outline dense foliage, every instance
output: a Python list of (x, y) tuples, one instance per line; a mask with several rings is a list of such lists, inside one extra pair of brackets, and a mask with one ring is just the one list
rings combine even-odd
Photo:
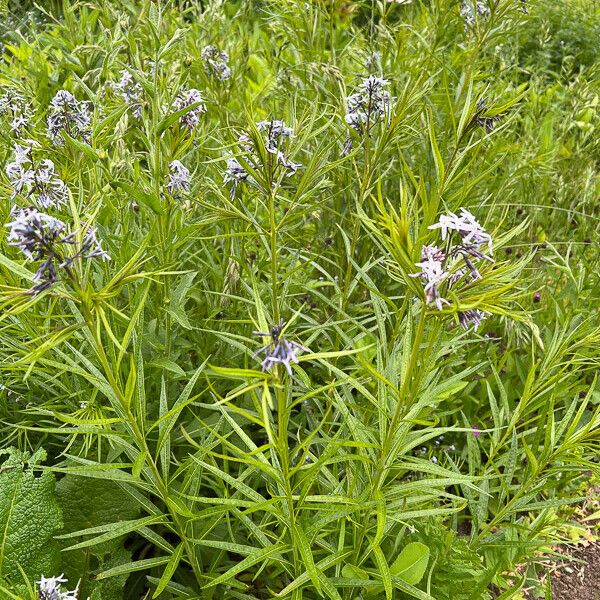
[(524, 589), (548, 599), (551, 590), (539, 587), (540, 555), (564, 538), (571, 507), (583, 500), (590, 477), (598, 474), (600, 329), (598, 128), (600, 8), (591, 1), (205, 0), (68, 0), (44, 7), (8, 2), (0, 60), (0, 222), (0, 466), (0, 593), (3, 598), (52, 600), (193, 599), (453, 599), (519, 598)]

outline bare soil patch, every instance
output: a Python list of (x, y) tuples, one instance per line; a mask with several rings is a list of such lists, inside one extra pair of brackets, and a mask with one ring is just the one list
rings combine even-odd
[(565, 562), (557, 563), (551, 574), (553, 600), (600, 600), (600, 543), (596, 542), (584, 547), (574, 549), (569, 554), (576, 560)]

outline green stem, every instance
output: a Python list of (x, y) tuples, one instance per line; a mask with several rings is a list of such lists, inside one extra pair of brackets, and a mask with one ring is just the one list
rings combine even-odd
[[(284, 484), (284, 490), (289, 521), (287, 525), (289, 533), (295, 528), (295, 508), (290, 480), (289, 457), (288, 432), (289, 415), (287, 399), (285, 391), (278, 381), (275, 387), (275, 391), (277, 399), (278, 424), (277, 435), (277, 445), (280, 465)], [(294, 542), (294, 536), (290, 533), (292, 550), (294, 558), (293, 562), (294, 566), (294, 578), (298, 577), (300, 573), (298, 569), (299, 564), (298, 551)]]
[(280, 313), (278, 291), (278, 272), (277, 249), (277, 228), (275, 210), (275, 195), (272, 190), (269, 194), (269, 238), (271, 265), (271, 279), (272, 301), (273, 320), (274, 324), (278, 324), (280, 317)]
[[(410, 359), (399, 394), (394, 414), (388, 427), (383, 441), (375, 473), (373, 475), (371, 489), (367, 503), (371, 503), (383, 484), (389, 468), (389, 455), (396, 431), (406, 404), (405, 399), (412, 381), (411, 375), (416, 369), (426, 321), (426, 311), (422, 309), (411, 351)], [(358, 566), (362, 546), (367, 533), (369, 512), (361, 527), (358, 537), (358, 543), (355, 543), (354, 554), (354, 564)]]

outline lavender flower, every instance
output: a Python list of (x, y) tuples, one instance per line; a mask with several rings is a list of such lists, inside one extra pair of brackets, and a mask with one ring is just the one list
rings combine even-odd
[(391, 118), (392, 106), (392, 98), (389, 92), (385, 88), (389, 85), (389, 81), (379, 77), (371, 75), (363, 80), (359, 87), (359, 91), (351, 95), (347, 98), (347, 111), (345, 116), (345, 120), (349, 127), (356, 130), (362, 136), (369, 134), (371, 129), (374, 124), (384, 119), (389, 123)]
[(59, 90), (51, 101), (50, 112), (47, 118), (48, 130), (48, 135), (53, 142), (58, 145), (63, 145), (62, 131), (74, 138), (78, 138), (89, 144), (90, 134), (90, 125), (91, 119), (89, 107), (89, 103), (77, 100), (71, 93), (65, 90)]
[(468, 29), (474, 26), (478, 17), (480, 18), (487, 19), (490, 15), (490, 10), (487, 4), (479, 0), (462, 0), (461, 3), (460, 12), (465, 24), (465, 29)]
[(34, 208), (27, 208), (13, 212), (15, 220), (5, 226), (10, 228), (8, 237), (9, 245), (17, 246), (29, 260), (38, 260), (54, 252), (54, 245), (60, 238), (66, 228), (65, 223)]
[(65, 182), (54, 174), (54, 163), (50, 160), (43, 160), (41, 168), (36, 171), (34, 177), (34, 185), (38, 193), (38, 201), (41, 207), (46, 208), (53, 207), (57, 207), (67, 202), (68, 192)]
[(498, 115), (492, 117), (484, 115), (488, 108), (486, 102), (486, 98), (479, 98), (477, 105), (476, 112), (473, 118), (473, 123), (485, 129), (487, 133), (491, 133), (494, 129), (497, 122), (502, 118)]
[(283, 364), (289, 375), (292, 375), (291, 363), (298, 363), (297, 353), (303, 351), (310, 352), (307, 348), (295, 342), (287, 340), (281, 337), (284, 324), (283, 319), (276, 325), (271, 325), (269, 332), (254, 332), (255, 335), (271, 338), (269, 343), (255, 352), (254, 359), (260, 354), (264, 353), (264, 357), (261, 364), (263, 371), (270, 370), (273, 365), (278, 364)]
[[(258, 131), (266, 133), (265, 142), (265, 148), (269, 154), (275, 155), (274, 166), (282, 166), (285, 170), (288, 177), (294, 175), (302, 165), (291, 161), (285, 150), (285, 140), (291, 139), (294, 135), (293, 129), (285, 124), (283, 120), (264, 120), (256, 124)], [(227, 166), (224, 178), (224, 184), (233, 183), (230, 195), (233, 201), (238, 183), (248, 179), (249, 175), (235, 157), (228, 157)], [(248, 155), (248, 162), (256, 168), (263, 166), (258, 156), (253, 142), (247, 134), (241, 134), (238, 139), (238, 144)]]
[(276, 155), (276, 164), (283, 166), (287, 171), (288, 177), (296, 173), (302, 165), (297, 163), (292, 162), (282, 149), (285, 139), (291, 139), (294, 135), (293, 129), (287, 126), (283, 120), (272, 120), (270, 121), (262, 121), (256, 124), (259, 131), (263, 131), (267, 133), (266, 142), (266, 148), (267, 152)]
[(10, 229), (8, 237), (9, 244), (18, 247), (29, 260), (38, 261), (43, 261), (36, 272), (33, 279), (38, 283), (30, 290), (35, 294), (39, 293), (54, 283), (58, 280), (57, 266), (66, 269), (70, 267), (76, 258), (94, 258), (99, 257), (105, 260), (110, 260), (109, 256), (102, 248), (97, 238), (95, 229), (87, 226), (84, 237), (79, 249), (73, 254), (66, 254), (64, 245), (75, 245), (74, 234), (64, 235), (66, 231), (66, 224), (58, 219), (41, 212), (34, 208), (29, 208), (13, 211), (14, 221), (5, 225)]
[(170, 194), (175, 197), (179, 196), (182, 191), (188, 192), (190, 188), (190, 172), (180, 161), (175, 160), (168, 164), (170, 170), (169, 177), (169, 181), (167, 185), (167, 188)]
[(293, 129), (285, 125), (285, 122), (281, 120), (276, 120), (266, 121), (257, 122), (257, 127), (259, 131), (263, 131), (267, 133), (266, 148), (269, 153), (276, 154), (279, 152), (280, 143), (286, 138), (291, 138), (294, 134)]
[(209, 66), (212, 72), (219, 80), (224, 81), (228, 80), (231, 76), (231, 72), (229, 66), (229, 55), (224, 51), (219, 49), (212, 45), (208, 45), (203, 50), (201, 56), (204, 63)]
[(104, 261), (112, 260), (110, 256), (102, 247), (102, 242), (97, 237), (97, 229), (84, 224), (85, 230), (85, 234), (81, 243), (81, 246), (77, 254), (73, 257), (68, 257), (60, 266), (62, 267), (67, 266), (73, 263), (74, 258), (81, 256), (86, 259), (95, 258), (99, 258)]
[[(492, 258), (478, 250), (477, 246), (473, 244), (463, 244), (459, 245), (456, 245), (451, 248), (450, 253), (453, 256), (461, 255), (471, 274), (473, 279), (481, 279), (481, 275), (471, 259), (472, 258), (482, 259), (487, 261), (494, 262)], [(451, 278), (453, 284), (465, 274), (465, 269), (459, 269)]]
[[(428, 229), (440, 229), (442, 240), (447, 241), (447, 253), (435, 246), (426, 245), (422, 249), (421, 262), (415, 264), (422, 269), (410, 277), (420, 277), (424, 282), (424, 289), (426, 297), (426, 304), (435, 304), (439, 311), (449, 302), (442, 297), (440, 287), (445, 284), (449, 290), (470, 272), (472, 279), (482, 278), (474, 260), (485, 260), (493, 262), (492, 258), (480, 249), (486, 244), (491, 255), (492, 240), (490, 236), (470, 212), (461, 207), (460, 216), (453, 213), (440, 216), (438, 223), (431, 225)], [(462, 328), (466, 329), (472, 324), (476, 330), (489, 313), (478, 309), (457, 312), (459, 323)], [(461, 257), (467, 267), (457, 268), (452, 259)], [(457, 232), (461, 243), (452, 243), (451, 236)]]
[(460, 217), (453, 213), (441, 216), (438, 223), (429, 226), (429, 229), (441, 229), (442, 240), (445, 240), (449, 232), (454, 231), (458, 232), (465, 244), (471, 244), (477, 247), (483, 244), (487, 243), (489, 248), (491, 249), (492, 240), (490, 235), (486, 232), (476, 219), (467, 209), (460, 208)]
[(434, 303), (439, 310), (442, 310), (444, 304), (451, 304), (440, 296), (439, 287), (448, 277), (449, 273), (445, 270), (444, 263), (446, 256), (440, 249), (435, 246), (426, 246), (422, 247), (421, 262), (415, 264), (423, 269), (419, 272), (411, 275), (411, 277), (421, 277), (425, 283), (424, 288), (426, 296), (426, 304)]
[(14, 149), (15, 153), (15, 157), (13, 162), (6, 165), (6, 173), (11, 183), (13, 190), (12, 198), (19, 194), (25, 189), (29, 189), (33, 183), (34, 177), (34, 170), (25, 167), (32, 162), (30, 156), (31, 150), (31, 146), (23, 146), (15, 144)]
[(56, 175), (54, 163), (48, 159), (42, 161), (40, 167), (36, 169), (32, 168), (31, 150), (33, 146), (22, 146), (15, 144), (15, 160), (7, 165), (6, 172), (10, 180), (13, 191), (12, 198), (24, 193), (28, 196), (37, 193), (37, 202), (42, 208), (57, 207), (66, 203), (68, 196), (68, 190), (63, 180)]
[(69, 582), (62, 574), (56, 577), (46, 578), (43, 575), (37, 583), (38, 587), (39, 600), (77, 600), (79, 595), (78, 587), (72, 591), (62, 591), (62, 584)]
[(183, 91), (175, 98), (174, 105), (175, 112), (177, 112), (193, 105), (198, 104), (197, 106), (180, 117), (180, 123), (188, 128), (191, 133), (199, 124), (201, 114), (207, 110), (204, 100), (200, 91), (196, 89), (188, 89), (190, 90)]
[(288, 158), (283, 152), (277, 151), (277, 164), (283, 166), (287, 171), (286, 176), (289, 177), (295, 174), (299, 168), (303, 166), (299, 163), (295, 163)]
[(31, 125), (30, 121), (32, 116), (31, 108), (29, 104), (22, 95), (12, 89), (8, 88), (0, 98), (0, 116), (8, 115), (11, 119), (10, 124), (10, 128), (13, 134), (20, 136), (23, 130), (27, 128)]
[(143, 90), (141, 85), (133, 79), (132, 74), (126, 70), (121, 70), (121, 79), (117, 82), (112, 84), (113, 89), (117, 92), (128, 105), (134, 117), (138, 120), (140, 120), (142, 116), (142, 110), (141, 97)]
[(474, 326), (474, 330), (477, 331), (483, 320), (485, 320), (491, 313), (477, 309), (469, 309), (471, 310), (463, 311), (458, 313), (459, 324), (463, 330), (467, 330), (471, 324)]
[(230, 195), (231, 202), (234, 198), (238, 183), (242, 181), (246, 181), (248, 179), (249, 175), (239, 162), (234, 156), (227, 159), (227, 166), (223, 182), (226, 184), (231, 182), (232, 184)]

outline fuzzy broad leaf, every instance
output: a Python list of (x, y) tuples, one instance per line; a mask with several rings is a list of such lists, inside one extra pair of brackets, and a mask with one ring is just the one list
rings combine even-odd
[(54, 495), (55, 485), (54, 475), (48, 471), (34, 474), (34, 470), (47, 456), (41, 449), (31, 456), (16, 449), (0, 450), (0, 491), (0, 577), (13, 583), (22, 583), (24, 573), (31, 581), (39, 579), (42, 574), (48, 576), (56, 573), (60, 563), (59, 546), (52, 538), (63, 525), (62, 514)]

